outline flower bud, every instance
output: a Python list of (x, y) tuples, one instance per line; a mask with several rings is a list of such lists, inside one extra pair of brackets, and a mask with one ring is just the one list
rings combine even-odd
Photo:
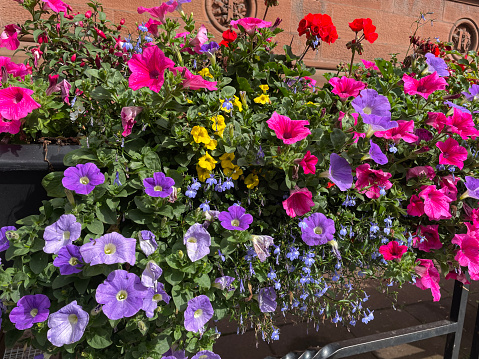
[(120, 21), (120, 25), (124, 25), (125, 24), (125, 20), (123, 17)]
[(178, 252), (177, 253), (179, 258), (182, 259), (183, 259), (184, 255), (184, 252), (182, 250), (178, 250)]
[(75, 54), (74, 53), (71, 57), (71, 61), (74, 62), (76, 61), (77, 55)]
[(85, 13), (85, 17), (88, 19), (91, 18), (92, 14), (91, 10), (89, 10)]

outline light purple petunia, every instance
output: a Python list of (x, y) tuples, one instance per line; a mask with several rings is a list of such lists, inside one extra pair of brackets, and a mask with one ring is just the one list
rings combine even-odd
[(58, 256), (54, 259), (53, 264), (54, 266), (59, 267), (60, 273), (62, 275), (68, 275), (81, 272), (83, 264), (83, 259), (80, 252), (80, 247), (76, 246), (72, 244), (68, 244), (60, 249)]
[(64, 172), (64, 178), (62, 179), (62, 183), (64, 187), (79, 194), (88, 194), (97, 186), (105, 182), (105, 178), (98, 167), (93, 163), (87, 163), (83, 164), (79, 164), (74, 167), (67, 168)]
[(45, 245), (43, 249), (44, 253), (49, 253), (58, 254), (61, 248), (69, 244), (71, 244), (81, 236), (81, 223), (76, 221), (76, 217), (72, 214), (63, 215), (54, 223), (46, 227), (44, 233), (43, 237), (45, 241)]
[(77, 303), (77, 301), (74, 301), (54, 313), (50, 314), (48, 321), (48, 327), (50, 328), (47, 333), (48, 340), (55, 346), (60, 347), (64, 345), (74, 343), (80, 340), (83, 335), (89, 321), (89, 314), (85, 311)]
[(152, 232), (147, 230), (144, 230), (139, 232), (139, 241), (140, 247), (143, 252), (147, 257), (155, 252), (158, 246), (158, 245), (156, 241), (156, 237)]
[(251, 214), (245, 214), (246, 210), (240, 206), (233, 205), (228, 208), (228, 211), (224, 211), (219, 214), (218, 218), (221, 222), (222, 227), (229, 230), (238, 230), (242, 231), (248, 229), (250, 224), (253, 222), (253, 218)]
[(142, 181), (145, 188), (145, 193), (152, 197), (168, 198), (173, 191), (173, 187), (175, 183), (173, 179), (165, 176), (164, 172), (155, 172), (152, 178), (146, 178)]
[(274, 244), (274, 240), (271, 236), (263, 235), (252, 235), (251, 238), (253, 245), (255, 251), (258, 257), (258, 259), (262, 262), (264, 262), (270, 255), (268, 248), (272, 245)]
[(174, 351), (174, 353), (172, 349), (169, 349), (168, 351), (163, 354), (163, 356), (167, 356), (165, 357), (171, 356), (176, 359), (188, 359), (185, 354), (185, 351)]
[(139, 278), (136, 274), (128, 272), (124, 270), (115, 270), (109, 274), (106, 280), (98, 286), (95, 297), (97, 302), (103, 305), (102, 310), (109, 319), (115, 320), (127, 317), (131, 317), (137, 313), (143, 306), (143, 300), (147, 294), (147, 288), (142, 285)]
[(162, 270), (154, 261), (149, 261), (144, 270), (141, 276), (141, 282), (145, 287), (150, 288), (154, 288), (157, 283), (158, 278), (160, 277), (163, 271)]
[(221, 359), (221, 357), (213, 352), (206, 350), (199, 352), (192, 357), (192, 359)]
[(479, 200), (479, 179), (469, 176), (465, 176), (465, 182), (464, 182), (467, 189), (467, 190), (461, 197), (461, 199), (469, 197)]
[(360, 114), (364, 122), (366, 123), (365, 119), (366, 120), (372, 116), (377, 117), (384, 117), (390, 120), (391, 118), (391, 106), (387, 97), (382, 95), (379, 95), (377, 91), (373, 89), (366, 89), (361, 91), (359, 96), (354, 99), (351, 103), (356, 112)]
[(156, 289), (152, 288), (147, 288), (147, 293), (143, 301), (142, 307), (141, 309), (145, 311), (147, 317), (151, 319), (154, 315), (154, 312), (158, 306), (158, 301), (163, 301), (167, 304), (169, 303), (171, 298), (166, 292), (162, 283), (156, 283)]
[(395, 121), (391, 121), (391, 117), (383, 117), (374, 115), (370, 115), (365, 118), (362, 119), (364, 123), (369, 125), (370, 129), (373, 131), (386, 131), (390, 129), (398, 127), (398, 123)]
[(230, 285), (234, 282), (235, 278), (230, 276), (221, 276), (223, 277), (216, 278), (213, 284), (211, 285), (214, 287), (223, 290), (227, 289), (228, 291), (232, 291), (236, 289)]
[(432, 73), (437, 72), (438, 77), (445, 77), (450, 75), (448, 69), (448, 67), (443, 58), (437, 57), (432, 53), (428, 53), (425, 55), (426, 59), (426, 63), (428, 66), (428, 72), (432, 74)]
[(188, 256), (192, 262), (194, 262), (204, 257), (210, 253), (211, 237), (209, 233), (201, 224), (196, 223), (187, 230), (184, 236), (184, 244), (186, 245), (187, 251)]
[(386, 164), (388, 163), (388, 159), (386, 155), (381, 151), (380, 147), (371, 140), (370, 141), (370, 146), (369, 155), (372, 160), (376, 163), (382, 165)]
[(259, 290), (258, 299), (259, 307), (262, 313), (270, 312), (274, 312), (276, 309), (277, 305), (276, 298), (277, 296), (275, 291), (273, 287), (265, 287), (267, 288), (262, 288)]
[(301, 226), (302, 238), (304, 242), (310, 246), (320, 245), (324, 244), (328, 242), (334, 238), (335, 229), (335, 225), (333, 220), (327, 218), (324, 214), (320, 213), (314, 213), (303, 220), (304, 225)]
[(8, 237), (7, 232), (12, 231), (16, 231), (16, 227), (12, 226), (5, 226), (1, 228), (0, 229), (0, 252), (7, 250), (10, 246), (9, 238)]
[(479, 100), (479, 85), (475, 84), (473, 84), (468, 90), (468, 92), (463, 92), (461, 93), (465, 96), (467, 100), (471, 102), (474, 101)]
[(44, 322), (49, 317), (49, 309), (51, 304), (49, 299), (46, 295), (40, 294), (34, 295), (26, 295), (19, 300), (16, 307), (11, 310), (9, 317), (11, 322), (15, 324), (16, 329), (20, 330), (24, 330), (32, 327), (34, 323)]
[(186, 330), (194, 332), (200, 332), (205, 324), (213, 317), (214, 312), (213, 308), (209, 299), (206, 295), (200, 295), (188, 301), (188, 306), (184, 313), (184, 326)]
[(336, 184), (341, 191), (345, 191), (352, 187), (353, 180), (352, 171), (351, 167), (346, 159), (344, 159), (337, 154), (333, 152), (330, 156), (330, 162), (329, 173), (327, 173), (327, 177), (335, 184)]
[(91, 266), (99, 264), (105, 264), (124, 263), (126, 262), (133, 266), (136, 260), (135, 256), (136, 240), (133, 238), (126, 238), (117, 232), (113, 232), (104, 235), (97, 239), (90, 240), (92, 241), (81, 246), (80, 251), (85, 262), (90, 264)]

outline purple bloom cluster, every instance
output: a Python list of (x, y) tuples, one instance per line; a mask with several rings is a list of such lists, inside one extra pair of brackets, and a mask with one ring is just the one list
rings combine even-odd
[(16, 307), (11, 311), (9, 317), (11, 322), (15, 324), (16, 329), (20, 330), (24, 330), (32, 327), (34, 323), (39, 323), (47, 320), (49, 313), (49, 309), (51, 304), (49, 299), (46, 295), (40, 294), (34, 295), (26, 295), (19, 300)]
[(90, 264), (91, 266), (99, 264), (129, 263), (131, 266), (135, 265), (136, 260), (135, 256), (136, 240), (133, 238), (126, 238), (120, 234), (115, 232), (112, 232), (104, 235), (96, 240), (94, 239), (90, 242), (83, 245), (80, 249), (81, 254), (85, 262)]
[(187, 251), (188, 256), (192, 262), (194, 262), (204, 257), (210, 253), (211, 237), (208, 231), (199, 223), (194, 223), (187, 231), (184, 236), (184, 244), (186, 245)]
[(87, 312), (82, 309), (82, 307), (77, 304), (77, 301), (74, 301), (49, 316), (48, 321), (48, 327), (50, 328), (47, 333), (48, 340), (55, 346), (60, 347), (64, 345), (74, 343), (80, 340), (83, 335), (89, 320), (89, 316)]
[(62, 183), (64, 187), (79, 194), (88, 194), (93, 191), (96, 186), (105, 182), (105, 178), (98, 167), (93, 163), (87, 163), (85, 164), (79, 164), (74, 167), (67, 168), (64, 172), (64, 178), (62, 179)]
[(71, 244), (80, 237), (81, 233), (81, 223), (76, 221), (76, 217), (72, 214), (63, 215), (54, 223), (46, 227), (44, 233), (43, 237), (45, 241), (45, 245), (43, 249), (45, 253), (49, 253), (58, 254), (61, 248), (69, 244)]
[(253, 222), (253, 218), (251, 214), (246, 214), (246, 211), (243, 207), (234, 205), (229, 207), (227, 212), (225, 211), (221, 212), (218, 216), (218, 218), (221, 222), (222, 227), (229, 230), (237, 230), (242, 231), (248, 229), (250, 224)]
[(303, 222), (308, 226), (303, 226), (301, 229), (303, 241), (310, 246), (319, 245), (325, 244), (334, 238), (335, 229), (335, 225), (333, 220), (327, 218), (324, 214), (320, 213), (313, 213), (313, 214), (303, 220)]
[(200, 295), (188, 301), (188, 306), (184, 313), (184, 326), (186, 330), (194, 332), (198, 332), (202, 331), (203, 326), (213, 317), (214, 312), (213, 308), (209, 299), (206, 295)]
[(7, 235), (7, 232), (10, 231), (14, 231), (17, 229), (13, 226), (6, 226), (1, 228), (0, 229), (0, 252), (4, 251), (8, 249), (10, 245), (9, 239)]
[(175, 183), (172, 178), (168, 177), (162, 172), (155, 172), (152, 178), (146, 178), (142, 181), (145, 188), (145, 193), (152, 197), (168, 198), (173, 191), (173, 187)]
[(352, 187), (353, 179), (351, 166), (349, 164), (347, 160), (341, 157), (335, 153), (330, 154), (330, 165), (329, 172), (327, 175), (330, 180), (335, 184), (336, 184), (341, 191), (345, 191)]
[(68, 244), (60, 249), (58, 253), (58, 256), (54, 259), (53, 264), (54, 266), (59, 267), (60, 273), (62, 275), (68, 275), (81, 272), (82, 271), (81, 267), (83, 266), (83, 259), (80, 251), (80, 247), (76, 246), (72, 244)]

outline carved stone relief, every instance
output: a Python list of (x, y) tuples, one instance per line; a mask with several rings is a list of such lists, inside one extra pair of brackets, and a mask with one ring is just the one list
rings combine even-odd
[(229, 24), (231, 20), (246, 17), (256, 17), (256, 0), (206, 0), (205, 4), (208, 17), (211, 22), (218, 30), (222, 32), (228, 29)]
[(459, 19), (453, 27), (450, 33), (449, 41), (453, 43), (454, 49), (462, 53), (466, 53), (471, 50), (474, 51), (478, 48), (479, 42), (479, 35), (478, 30), (476, 24), (472, 20), (466, 19)]

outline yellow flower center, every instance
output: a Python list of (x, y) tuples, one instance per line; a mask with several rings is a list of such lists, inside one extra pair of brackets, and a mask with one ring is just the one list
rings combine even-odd
[(68, 321), (72, 324), (77, 324), (78, 320), (78, 316), (75, 314), (70, 314), (68, 317)]
[(116, 251), (116, 246), (114, 244), (110, 243), (109, 243), (104, 246), (104, 253), (108, 255), (114, 254)]
[(116, 297), (118, 301), (123, 301), (127, 299), (128, 295), (128, 294), (125, 290), (121, 290), (117, 293)]
[(162, 300), (162, 295), (160, 294), (155, 294), (152, 299), (157, 302)]
[(194, 318), (196, 319), (202, 316), (203, 312), (203, 310), (201, 309), (197, 309), (194, 313)]
[(33, 318), (36, 317), (37, 313), (38, 315), (38, 310), (37, 308), (33, 308), (30, 312), (30, 314)]
[(190, 243), (197, 243), (197, 239), (195, 237), (191, 237), (187, 239), (187, 242)]
[(162, 191), (162, 186), (157, 185), (157, 186), (154, 187), (154, 191)]
[(315, 227), (314, 229), (314, 233), (319, 235), (323, 233), (323, 229), (322, 228), (318, 226), (319, 227)]
[(71, 257), (69, 260), (69, 264), (73, 266), (75, 266), (79, 263), (77, 258), (75, 257)]
[(63, 240), (68, 240), (70, 239), (70, 235), (71, 235), (70, 231), (64, 231), (63, 234)]
[(368, 106), (364, 108), (363, 111), (364, 113), (369, 115), (370, 114), (372, 113), (372, 109)]
[(80, 178), (80, 183), (84, 185), (87, 185), (90, 181), (88, 177), (85, 176)]
[(240, 225), (240, 221), (237, 219), (235, 219), (231, 221), (231, 225), (235, 227), (238, 227)]

